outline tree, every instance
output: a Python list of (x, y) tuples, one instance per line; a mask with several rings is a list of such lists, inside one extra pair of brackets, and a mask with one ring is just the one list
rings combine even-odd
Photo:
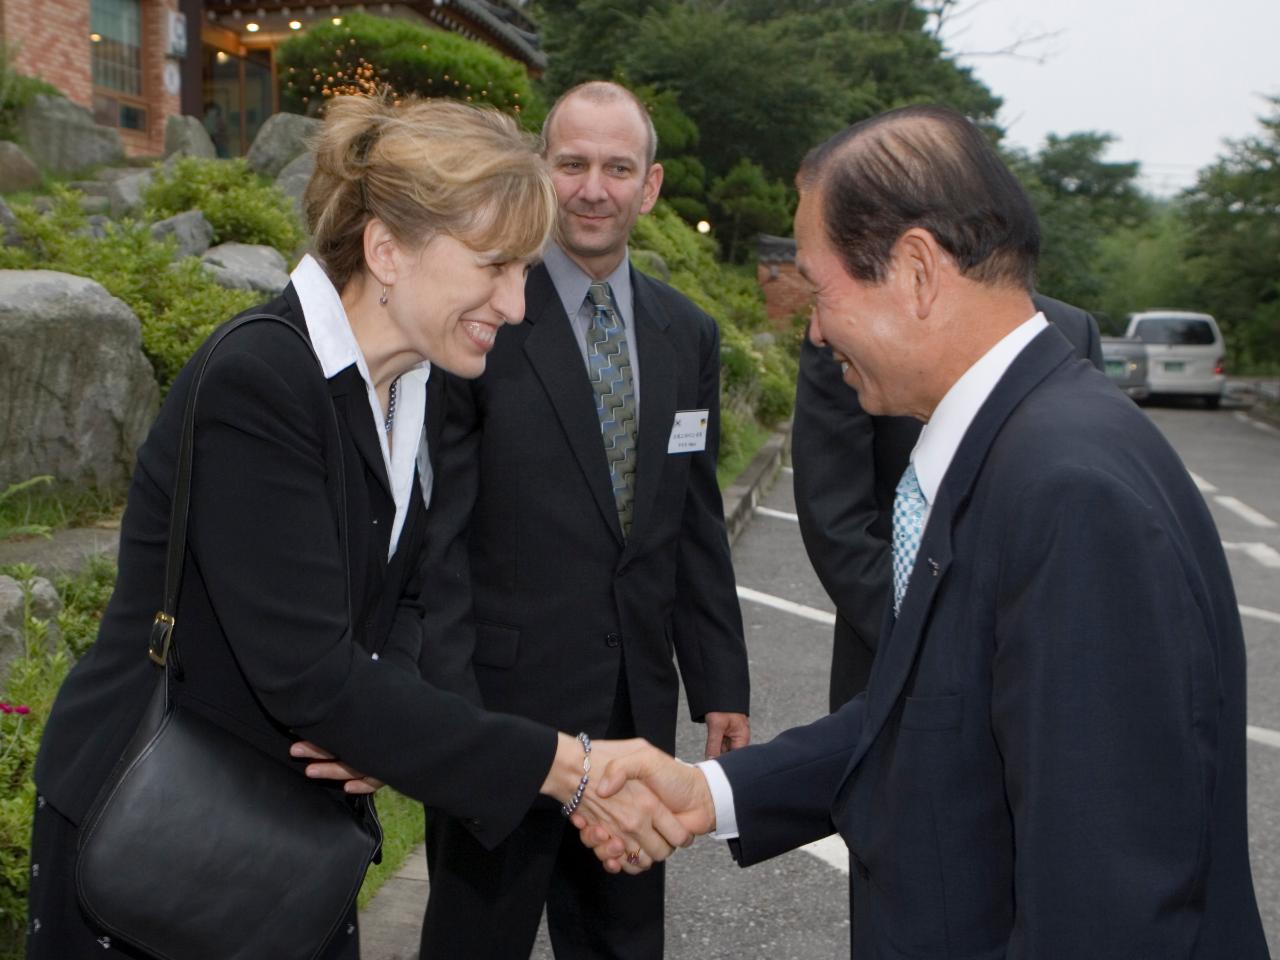
[(1273, 368), (1280, 363), (1280, 96), (1269, 97), (1270, 114), (1260, 119), (1260, 134), (1227, 143), (1227, 154), (1199, 173), (1196, 184), (1184, 196), (1189, 234), (1187, 267), (1195, 282), (1203, 308), (1214, 314), (1222, 325), (1233, 368)]
[(1138, 164), (1106, 162), (1101, 156), (1114, 138), (1110, 134), (1083, 132), (1062, 137), (1050, 134), (1044, 147), (1033, 157), (1015, 153), (1010, 156), (1011, 165), (1026, 187), (1040, 218), (1042, 238), (1038, 287), (1045, 293), (1089, 309), (1099, 309), (1103, 291), (1100, 240), (1120, 228), (1134, 228), (1146, 222), (1150, 215), (1150, 202), (1136, 187)]
[(719, 238), (726, 258), (734, 262), (743, 262), (752, 251), (754, 239), (758, 233), (785, 234), (790, 228), (793, 211), (786, 185), (778, 180), (767, 181), (759, 165), (743, 157), (726, 175), (713, 181), (709, 194)]

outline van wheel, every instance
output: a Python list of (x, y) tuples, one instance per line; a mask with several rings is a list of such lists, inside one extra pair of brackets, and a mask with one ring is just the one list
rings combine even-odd
[(1207, 395), (1203, 397), (1204, 407), (1209, 410), (1215, 410), (1219, 408), (1221, 399), (1220, 395)]

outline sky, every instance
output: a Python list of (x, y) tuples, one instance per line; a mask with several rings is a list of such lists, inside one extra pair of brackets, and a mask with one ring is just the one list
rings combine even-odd
[[(1116, 139), (1105, 159), (1142, 162), (1140, 185), (1149, 192), (1166, 197), (1193, 183), (1197, 171), (1224, 153), (1224, 138), (1238, 139), (1259, 132), (1257, 117), (1269, 112), (1263, 94), (1280, 95), (1280, 0), (961, 0), (942, 31), (944, 42), (1004, 103), (997, 119), (1007, 131), (1007, 142), (1034, 152), (1050, 132), (1061, 135), (1088, 130), (1113, 133)], [(1008, 48), (1024, 37), (1016, 55), (979, 55)]]

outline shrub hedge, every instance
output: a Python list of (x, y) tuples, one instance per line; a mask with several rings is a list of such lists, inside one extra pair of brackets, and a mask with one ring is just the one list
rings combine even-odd
[(165, 390), (201, 341), (218, 324), (264, 299), (262, 293), (223, 289), (210, 278), (195, 257), (173, 262), (173, 240), (156, 241), (145, 225), (129, 221), (107, 224), (105, 237), (96, 237), (90, 232), (76, 192), (54, 186), (54, 208), (43, 216), (29, 205), (14, 205), (22, 245), (0, 247), (0, 269), (41, 269), (54, 270), (91, 278), (128, 305), (141, 321), (143, 350), (153, 364), (161, 388)]
[(316, 114), (326, 99), (341, 94), (370, 93), (387, 88), (395, 94), (453, 98), (491, 106), (520, 117), (525, 125), (534, 130), (545, 114), (545, 106), (533, 90), (525, 67), (484, 45), (458, 35), (408, 22), (352, 12), (343, 15), (341, 24), (322, 23), (284, 42), (278, 49), (281, 109), (297, 113)]
[(182, 157), (169, 168), (158, 166), (153, 180), (144, 193), (147, 220), (157, 221), (194, 209), (201, 210), (214, 229), (213, 244), (232, 242), (273, 246), (288, 260), (292, 260), (306, 238), (289, 198), (273, 184), (255, 174), (241, 158), (226, 160)]

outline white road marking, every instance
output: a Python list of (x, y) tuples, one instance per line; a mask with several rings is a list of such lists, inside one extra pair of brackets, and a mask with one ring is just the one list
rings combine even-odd
[(1271, 747), (1280, 749), (1280, 732), (1250, 725), (1246, 727), (1246, 733), (1248, 738), (1254, 741)]
[(806, 845), (798, 849), (815, 857), (844, 874), (849, 872), (849, 853), (846, 844), (838, 834), (834, 834)]
[(798, 517), (796, 514), (765, 507), (757, 506), (755, 512), (762, 515), (775, 518), (788, 520), (794, 522), (798, 522)]
[(827, 625), (832, 625), (836, 622), (834, 614), (757, 591), (741, 586), (737, 586), (737, 593), (740, 598), (748, 600)]
[(1252, 418), (1241, 412), (1236, 412), (1234, 415), (1235, 419), (1248, 424), (1255, 428), (1265, 432), (1274, 434), (1278, 432), (1274, 426), (1259, 420)]
[(1260, 528), (1269, 529), (1277, 527), (1276, 522), (1234, 497), (1218, 495), (1213, 499), (1222, 506), (1230, 510), (1246, 521)]
[(783, 473), (788, 474), (793, 474), (793, 468), (788, 466), (783, 466), (781, 469)]
[(1273, 569), (1280, 569), (1280, 552), (1266, 544), (1258, 542), (1232, 542), (1222, 541), (1223, 550), (1242, 552), (1264, 566)]
[(1213, 493), (1217, 492), (1218, 488), (1194, 472), (1188, 471), (1190, 476), (1197, 487), (1203, 493)]
[(1276, 613), (1271, 611), (1244, 605), (1239, 605), (1239, 611), (1242, 616), (1261, 620), (1269, 623), (1280, 624), (1280, 613)]

